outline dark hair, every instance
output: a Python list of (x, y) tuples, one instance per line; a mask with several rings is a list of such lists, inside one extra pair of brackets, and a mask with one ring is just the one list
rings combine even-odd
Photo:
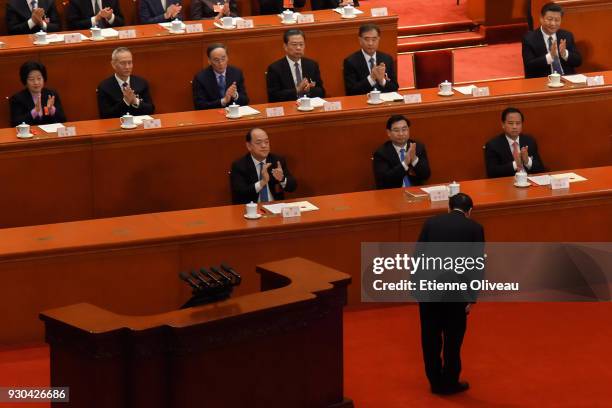
[(397, 122), (402, 121), (406, 121), (406, 122), (409, 128), (411, 124), (409, 119), (402, 115), (393, 115), (387, 120), (386, 127), (387, 130), (391, 130), (392, 125)]
[(28, 61), (21, 65), (19, 73), (20, 75), (20, 79), (23, 85), (26, 85), (28, 76), (30, 72), (34, 71), (39, 70), (45, 82), (47, 81), (47, 72), (45, 66), (41, 63), (34, 61)]
[(552, 2), (551, 2), (544, 4), (541, 9), (541, 16), (543, 16), (548, 12), (557, 12), (561, 14), (562, 17), (564, 13), (564, 12), (562, 7), (559, 5)]
[(473, 202), (469, 195), (462, 193), (458, 193), (453, 196), (449, 198), (449, 207), (451, 210), (458, 209), (466, 213), (473, 208)]
[(287, 44), (290, 36), (299, 35), (301, 35), (305, 40), (305, 35), (303, 31), (299, 29), (291, 29), (284, 32), (283, 39), (284, 43)]
[(506, 118), (508, 114), (512, 113), (516, 113), (520, 114), (521, 118), (521, 121), (524, 121), (524, 116), (522, 112), (518, 109), (513, 107), (508, 107), (502, 111), (501, 117), (501, 121), (504, 122), (506, 121)]
[(211, 52), (218, 48), (221, 48), (227, 51), (227, 49), (225, 45), (221, 43), (212, 43), (214, 44), (210, 44), (207, 48), (207, 57), (210, 58), (210, 56)]
[(364, 24), (359, 27), (359, 36), (361, 37), (363, 33), (369, 32), (375, 30), (379, 36), (381, 32), (379, 27), (375, 24), (371, 23), (366, 23), (368, 24)]
[(252, 141), (252, 132), (256, 130), (262, 130), (263, 132), (263, 129), (256, 127), (254, 128), (252, 128), (247, 132), (246, 137), (246, 142), (250, 142), (249, 143)]

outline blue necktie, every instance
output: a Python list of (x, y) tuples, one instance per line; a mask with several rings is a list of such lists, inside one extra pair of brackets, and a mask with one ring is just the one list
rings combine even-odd
[[(403, 179), (403, 187), (407, 187), (411, 186), (411, 184), (407, 175), (405, 175)], [(400, 151), (400, 159), (402, 163), (404, 162), (405, 158), (405, 152), (406, 152), (404, 148), (401, 148)]]
[(223, 98), (225, 95), (225, 89), (226, 85), (225, 76), (223, 75), (219, 75), (218, 78), (218, 85), (220, 98)]
[[(259, 195), (259, 201), (262, 202), (267, 202), (269, 201), (268, 194), (268, 190), (267, 185), (260, 190)], [(263, 178), (263, 172), (265, 171), (263, 167), (264, 166), (264, 162), (260, 162), (259, 165), (260, 171), (260, 175), (259, 180), (261, 181)]]
[(32, 12), (36, 7), (37, 9), (37, 0), (32, 0), (31, 5)]
[[(554, 57), (552, 63), (552, 67), (553, 73), (555, 72), (561, 75), (563, 75), (564, 74), (560, 61), (559, 55), (556, 56), (558, 57)], [(549, 36), (548, 39), (549, 52), (552, 47), (552, 45), (553, 39), (552, 41), (552, 36)], [(558, 48), (557, 50), (557, 55), (558, 53)]]
[(375, 66), (375, 61), (373, 57), (372, 56), (369, 60), (369, 64), (370, 74), (371, 72)]

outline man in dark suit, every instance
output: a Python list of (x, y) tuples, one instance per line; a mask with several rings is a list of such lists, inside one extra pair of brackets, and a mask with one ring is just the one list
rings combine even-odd
[(181, 13), (182, 7), (179, 0), (139, 0), (139, 19), (141, 24), (150, 24), (168, 22), (173, 20), (176, 18), (182, 19), (182, 15)]
[(423, 144), (410, 139), (410, 121), (402, 115), (393, 115), (388, 119), (386, 127), (389, 140), (375, 151), (373, 157), (373, 169), (377, 189), (397, 188), (423, 184), (430, 176), (430, 170), (426, 150)]
[(545, 77), (554, 72), (564, 75), (575, 74), (575, 68), (581, 65), (582, 59), (575, 45), (574, 38), (571, 32), (560, 29), (563, 14), (563, 10), (558, 4), (548, 3), (542, 6), (540, 20), (541, 26), (536, 30), (528, 32), (524, 37), (522, 43), (522, 54), (525, 76), (527, 78)]
[[(421, 325), (421, 339), (425, 370), (433, 393), (447, 395), (465, 391), (470, 387), (468, 383), (459, 381), (461, 366), (460, 351), (466, 329), (467, 315), (470, 309), (470, 303), (459, 301), (431, 301), (419, 300), (419, 310)], [(455, 257), (466, 254), (471, 258), (480, 257), (484, 258), (484, 231), (482, 226), (469, 218), (473, 205), (471, 198), (467, 194), (459, 193), (449, 198), (449, 212), (429, 218), (423, 226), (417, 244), (430, 243), (428, 254), (450, 251)], [(464, 244), (453, 246), (448, 243), (475, 243), (474, 245)], [(465, 275), (457, 275), (454, 270), (449, 273), (461, 277)]]
[[(218, 19), (229, 16), (234, 17), (238, 16), (238, 9), (236, 0), (231, 0), (223, 2), (220, 2), (216, 0), (194, 0), (191, 4), (191, 20), (210, 19)], [(221, 5), (220, 10), (215, 10), (215, 6)]]
[(60, 31), (61, 25), (59, 16), (53, 0), (8, 0), (6, 4), (6, 25), (9, 34), (28, 34), (37, 32), (41, 30), (48, 32)]
[(536, 141), (531, 136), (522, 134), (522, 127), (524, 119), (522, 112), (516, 108), (510, 107), (504, 110), (501, 116), (503, 133), (490, 140), (485, 146), (485, 160), (487, 176), (491, 178), (512, 176), (519, 170), (524, 170), (528, 173), (540, 173), (546, 171), (538, 152)]
[(232, 164), (230, 178), (233, 204), (245, 204), (251, 202), (266, 202), (284, 199), (284, 191), (293, 192), (297, 186), (295, 178), (291, 175), (284, 159), (270, 152), (270, 145), (268, 135), (262, 129), (254, 128), (249, 131), (246, 136), (246, 146), (249, 153)]
[(131, 75), (133, 67), (132, 55), (128, 48), (124, 47), (119, 47), (113, 51), (112, 56), (111, 64), (115, 72), (114, 75), (102, 81), (99, 85), (97, 91), (97, 95), (100, 118), (107, 118), (120, 117), (128, 113), (132, 115), (149, 115), (154, 113), (155, 108), (151, 99), (147, 82), (143, 78)]
[(355, 6), (359, 6), (359, 0), (311, 0), (311, 6), (312, 10), (331, 9), (345, 6), (350, 4)]
[(234, 102), (239, 105), (247, 105), (249, 100), (244, 83), (243, 75), (241, 70), (228, 64), (228, 60), (227, 51), (225, 45), (218, 43), (210, 45), (207, 49), (208, 61), (210, 65), (205, 69), (201, 70), (194, 78), (192, 83), (194, 106), (195, 110), (218, 108), (224, 107)]
[(123, 26), (124, 20), (119, 5), (119, 0), (70, 0), (66, 9), (66, 20), (68, 29), (72, 30), (77, 29), (88, 29), (94, 26), (101, 28)]
[(286, 56), (270, 65), (267, 70), (267, 90), (269, 102), (293, 101), (305, 95), (311, 97), (325, 97), (325, 92), (318, 65), (315, 61), (304, 57), (305, 45), (305, 35), (301, 30), (293, 29), (285, 32), (283, 37)]
[(264, 15), (273, 14), (278, 14), (282, 12), (286, 9), (292, 9), (303, 7), (305, 4), (305, 0), (259, 0), (260, 10), (260, 14)]
[(344, 82), (346, 95), (356, 95), (365, 94), (371, 91), (375, 88), (382, 92), (390, 92), (395, 91), (399, 88), (393, 58), (389, 55), (378, 51), (380, 39), (380, 30), (378, 26), (374, 24), (365, 24), (359, 27), (359, 41), (362, 49), (352, 54), (344, 60)]

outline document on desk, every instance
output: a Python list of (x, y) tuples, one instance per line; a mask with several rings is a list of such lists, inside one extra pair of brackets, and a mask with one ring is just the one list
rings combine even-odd
[[(334, 11), (342, 15), (344, 14), (344, 9), (341, 7), (337, 7), (339, 8), (335, 8)], [(363, 11), (360, 10), (356, 8), (354, 8), (353, 13), (355, 15), (363, 14)]]
[[(72, 34), (78, 34), (76, 33), (67, 33), (63, 34), (48, 34), (47, 37), (47, 41), (50, 43), (60, 42), (64, 42), (64, 39), (65, 35)], [(80, 34), (81, 40), (82, 41), (88, 40), (89, 38), (82, 34)]]
[(585, 75), (579, 74), (575, 74), (577, 75), (566, 75), (562, 76), (563, 79), (571, 83), (576, 84), (583, 84), (587, 82), (587, 78)]
[(59, 123), (52, 123), (54, 124), (38, 125), (38, 127), (47, 133), (56, 133), (59, 128), (63, 128), (64, 126), (63, 124)]
[(431, 194), (432, 192), (437, 191), (442, 189), (446, 189), (449, 188), (445, 185), (437, 185), (439, 186), (423, 187), (420, 189), (428, 194)]
[(117, 37), (119, 36), (119, 32), (116, 30), (112, 28), (105, 28), (101, 30), (101, 33), (102, 37), (106, 38)]
[(239, 112), (241, 116), (245, 116), (254, 115), (260, 114), (261, 112), (247, 105), (248, 106), (240, 106), (239, 108)]
[(404, 100), (403, 96), (396, 92), (388, 92), (384, 93), (381, 93), (380, 96), (381, 100), (386, 101), (384, 102), (402, 101)]
[(466, 86), (459, 86), (453, 87), (453, 89), (465, 95), (472, 95), (473, 90), (478, 88), (477, 86), (473, 85), (470, 85)]
[[(172, 28), (172, 22), (164, 22), (162, 23), (158, 23), (158, 25), (168, 30), (171, 30)], [(183, 30), (186, 28), (186, 24), (181, 21), (181, 30)]]
[[(531, 176), (527, 179), (539, 186), (550, 185), (551, 175), (539, 175), (537, 176)], [(554, 174), (554, 176), (559, 177), (568, 177), (570, 183), (573, 182), (586, 181), (587, 179), (581, 176), (574, 173), (563, 173), (561, 174)]]
[(299, 201), (301, 202), (283, 203), (271, 204), (263, 205), (263, 208), (273, 214), (280, 214), (283, 208), (287, 206), (294, 206), (298, 205), (300, 207), (300, 211), (303, 212), (319, 210), (319, 208), (315, 206), (311, 203), (307, 201)]
[(315, 108), (323, 107), (326, 102), (327, 104), (327, 101), (322, 98), (318, 97), (310, 98), (311, 106)]
[(154, 118), (148, 115), (141, 115), (139, 116), (134, 116), (133, 121), (134, 119), (134, 124), (138, 125), (142, 125), (143, 121), (145, 120), (149, 120), (154, 119)]

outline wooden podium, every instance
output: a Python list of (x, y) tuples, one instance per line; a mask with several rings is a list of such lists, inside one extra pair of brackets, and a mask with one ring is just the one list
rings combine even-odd
[[(69, 386), (70, 402), (51, 405), (66, 408), (241, 408), (245, 407), (278, 408), (352, 408), (353, 402), (343, 397), (343, 325), (342, 310), (347, 298), (347, 287), (351, 280), (349, 275), (301, 258), (292, 258), (258, 266), (262, 292), (234, 298), (212, 304), (150, 316), (133, 316), (119, 315), (86, 303), (45, 311), (39, 316), (45, 323), (46, 337), (51, 353), (51, 386)], [(133, 296), (146, 296), (145, 292)]]

